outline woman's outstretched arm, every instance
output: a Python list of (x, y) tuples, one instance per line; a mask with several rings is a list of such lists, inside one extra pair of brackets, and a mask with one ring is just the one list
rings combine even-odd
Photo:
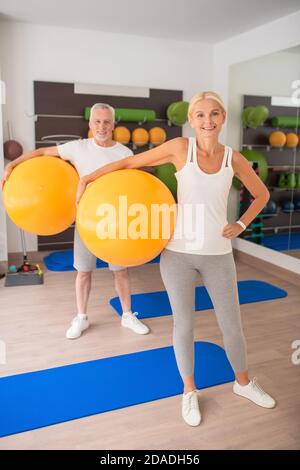
[(159, 146), (134, 156), (130, 156), (115, 162), (103, 166), (91, 173), (81, 178), (78, 187), (76, 200), (78, 205), (78, 203), (87, 185), (95, 180), (99, 177), (113, 171), (124, 169), (134, 169), (142, 167), (164, 164), (165, 163), (174, 163), (176, 158), (176, 154), (180, 153), (180, 149), (184, 144), (186, 138), (180, 137), (174, 139), (170, 140)]

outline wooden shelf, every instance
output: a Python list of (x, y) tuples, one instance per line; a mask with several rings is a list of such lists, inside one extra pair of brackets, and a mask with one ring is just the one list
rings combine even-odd
[(264, 148), (268, 152), (272, 150), (285, 151), (289, 150), (290, 151), (294, 151), (294, 150), (300, 154), (300, 147), (299, 145), (295, 147), (288, 147), (284, 146), (280, 147), (274, 147), (270, 145), (266, 144), (242, 144), (242, 147), (251, 150), (253, 147), (258, 148)]
[(288, 171), (290, 169), (295, 169), (300, 171), (300, 165), (268, 165), (268, 168), (272, 168), (274, 172), (279, 171), (277, 172), (284, 171)]
[(300, 191), (300, 188), (286, 188), (274, 187), (268, 186), (268, 189), (275, 192), (286, 191)]

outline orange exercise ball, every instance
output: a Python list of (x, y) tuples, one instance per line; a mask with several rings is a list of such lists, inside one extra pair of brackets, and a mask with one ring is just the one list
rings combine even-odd
[(137, 147), (141, 147), (146, 145), (149, 141), (149, 134), (147, 130), (143, 128), (137, 128), (133, 130), (132, 135), (132, 140)]
[(167, 137), (164, 129), (160, 127), (154, 127), (149, 130), (150, 143), (153, 144), (155, 146), (157, 146), (165, 142)]
[(91, 138), (93, 138), (93, 133), (91, 129), (89, 129), (88, 132), (88, 136), (89, 140)]
[(269, 136), (269, 142), (271, 146), (276, 147), (281, 147), (285, 145), (286, 141), (286, 135), (284, 132), (280, 131), (273, 131)]
[(76, 222), (78, 230), (83, 241), (89, 250), (99, 258), (109, 263), (124, 266), (136, 266), (147, 262), (154, 258), (163, 250), (172, 234), (176, 215), (176, 204), (171, 192), (159, 179), (148, 173), (140, 170), (124, 169), (107, 174), (99, 178), (88, 186), (82, 197), (78, 206)]
[(131, 134), (128, 128), (124, 126), (119, 126), (115, 128), (113, 132), (113, 139), (118, 142), (124, 145), (126, 145), (130, 142)]
[(62, 159), (51, 156), (44, 156), (31, 159), (24, 162), (15, 167), (4, 186), (3, 194), (4, 205), (8, 215), (15, 224), (22, 229), (28, 232), (39, 235), (53, 235), (61, 232), (67, 229), (74, 221), (76, 217), (76, 194), (79, 178), (75, 169), (68, 163)]
[(290, 148), (292, 148), (297, 147), (299, 140), (298, 135), (295, 133), (294, 133), (291, 132), (286, 134), (286, 146)]

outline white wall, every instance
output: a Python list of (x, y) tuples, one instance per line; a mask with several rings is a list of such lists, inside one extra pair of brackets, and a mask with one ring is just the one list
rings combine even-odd
[[(3, 111), (3, 121), (12, 120), (15, 139), (21, 142), (25, 152), (34, 148), (34, 122), (32, 116), (34, 111), (33, 94), (33, 80), (41, 80), (67, 82), (77, 82), (150, 87), (154, 88), (183, 89), (185, 99), (190, 99), (193, 94), (200, 90), (212, 87), (213, 69), (212, 71), (213, 49), (211, 45), (159, 39), (143, 38), (133, 36), (28, 24), (3, 22), (0, 25), (0, 61), (7, 88), (7, 103)], [(8, 252), (21, 250), (18, 230), (8, 221)], [(36, 236), (26, 235), (28, 251), (37, 249)], [(186, 135), (191, 131), (184, 127), (184, 134)], [(4, 137), (7, 138), (6, 128), (4, 124)]]

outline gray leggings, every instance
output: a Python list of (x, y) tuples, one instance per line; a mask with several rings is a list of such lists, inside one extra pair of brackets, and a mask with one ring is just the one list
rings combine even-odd
[(224, 345), (227, 356), (235, 372), (247, 371), (247, 358), (245, 338), (243, 334), (237, 288), (237, 281), (235, 264), (232, 253), (220, 255), (204, 255), (180, 253), (165, 249), (161, 255), (160, 262), (160, 267), (162, 279), (166, 288), (172, 309), (174, 326), (173, 335), (174, 350), (179, 371), (182, 378), (194, 375), (194, 334), (193, 330), (195, 306), (195, 277), (199, 272), (213, 304), (219, 326), (222, 332)]

